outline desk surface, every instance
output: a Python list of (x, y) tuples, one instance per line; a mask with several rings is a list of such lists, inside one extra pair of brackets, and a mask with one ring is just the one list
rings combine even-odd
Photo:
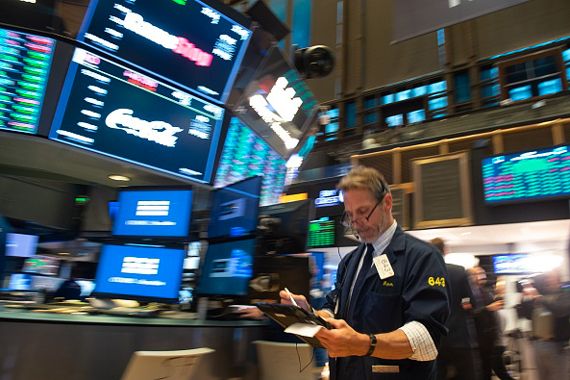
[(11, 309), (0, 306), (0, 320), (9, 321), (7, 320), (26, 322), (55, 323), (88, 324), (119, 325), (144, 326), (199, 327), (228, 327), (232, 328), (239, 327), (258, 327), (267, 325), (267, 321), (241, 320), (226, 321), (212, 320), (183, 319), (164, 317), (138, 317), (83, 314), (59, 314), (42, 312), (20, 309)]

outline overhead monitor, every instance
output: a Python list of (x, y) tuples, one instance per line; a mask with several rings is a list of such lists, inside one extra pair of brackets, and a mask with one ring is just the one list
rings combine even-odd
[(248, 285), (253, 273), (253, 258), (255, 254), (256, 246), (256, 239), (248, 239), (246, 240), (237, 240), (221, 243), (210, 244), (207, 251), (198, 284), (197, 293), (202, 295), (217, 296), (246, 296), (248, 293)]
[(181, 249), (175, 249), (156, 247), (117, 245), (104, 245), (100, 255), (93, 296), (101, 298), (118, 298), (171, 303), (177, 302), (181, 283), (185, 251)]
[(235, 109), (237, 116), (241, 119), (265, 140), (280, 155), (286, 159), (302, 146), (302, 141), (307, 137), (310, 127), (315, 119), (317, 108), (317, 101), (311, 91), (295, 69), (286, 61), (278, 47), (273, 47), (258, 68), (253, 78), (244, 90), (243, 96)]
[(12, 273), (9, 278), (8, 289), (10, 290), (23, 291), (27, 291), (32, 290), (32, 275), (28, 274), (20, 273)]
[(76, 49), (68, 73), (49, 136), (51, 139), (194, 181), (210, 184), (212, 178), (224, 113), (223, 108), (159, 82), (151, 78), (81, 49)]
[(13, 233), (7, 233), (6, 238), (6, 256), (25, 257), (31, 257), (35, 255), (37, 247), (39, 237), (36, 235), (32, 235)]
[(257, 226), (260, 195), (262, 180), (262, 176), (255, 176), (224, 187), (216, 189), (213, 194), (210, 222), (208, 230), (208, 238), (233, 237), (243, 236), (254, 233)]
[(321, 217), (321, 218), (314, 220), (309, 221), (307, 244), (307, 248), (312, 248), (331, 247), (336, 246), (335, 231), (336, 233), (336, 223), (335, 218), (331, 217)]
[(269, 145), (247, 126), (237, 118), (233, 117), (230, 120), (214, 183), (216, 187), (226, 186), (252, 176), (262, 176), (262, 181), (260, 205), (264, 206), (273, 204), (278, 202), (279, 197), (283, 192), (287, 170), (285, 161)]
[(33, 274), (39, 274), (49, 276), (57, 276), (59, 272), (60, 266), (60, 260), (50, 256), (36, 255), (28, 258), (24, 262), (22, 272)]
[(528, 265), (533, 263), (533, 257), (527, 254), (499, 254), (497, 255), (493, 255), (492, 260), (494, 273), (498, 275), (509, 274), (516, 274), (521, 275), (534, 273), (539, 271), (533, 271), (532, 265)]
[(150, 72), (154, 76), (176, 83), (193, 92), (212, 101), (224, 102), (229, 94), (236, 74), (248, 45), (252, 32), (248, 29), (249, 23), (248, 19), (232, 9), (218, 2), (206, 0), (109, 0), (92, 0), (77, 39), (89, 45)]
[(119, 194), (119, 208), (113, 224), (112, 234), (118, 236), (152, 237), (183, 238), (189, 236), (191, 223), (192, 201), (192, 190), (188, 188), (150, 188), (146, 189), (123, 189)]
[(0, 129), (33, 134), (37, 133), (53, 57), (56, 43), (53, 39), (36, 35), (0, 28)]
[(497, 155), (483, 159), (482, 164), (483, 185), (485, 200), (487, 204), (496, 204), (530, 200), (534, 201), (546, 199), (570, 197), (570, 154), (568, 145), (533, 150), (509, 154)]

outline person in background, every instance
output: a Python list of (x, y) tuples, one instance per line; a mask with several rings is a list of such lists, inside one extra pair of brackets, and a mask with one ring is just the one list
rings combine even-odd
[[(335, 289), (327, 295), (325, 304), (317, 314), (327, 319), (332, 328), (319, 330), (315, 335), (328, 351), (331, 380), (370, 380), (378, 378), (405, 380), (435, 380), (437, 376), (436, 365), (437, 349), (441, 336), (447, 333), (445, 325), (449, 312), (449, 293), (446, 268), (443, 259), (435, 247), (403, 232), (392, 216), (392, 196), (385, 178), (375, 169), (359, 166), (354, 168), (342, 179), (337, 187), (343, 192), (345, 211), (344, 225), (351, 227), (361, 241), (358, 247), (343, 258), (339, 266)], [(292, 295), (298, 305), (311, 311), (305, 296)], [(280, 294), (282, 303), (291, 303), (288, 293), (283, 290)]]
[(555, 380), (570, 379), (569, 375), (570, 351), (568, 346), (570, 337), (570, 289), (562, 288), (559, 270), (554, 270), (536, 279), (535, 285), (530, 281), (525, 282), (520, 309), (521, 315), (532, 321), (532, 344), (537, 368), (540, 380)]
[(473, 298), (473, 310), (477, 332), (477, 336), (482, 367), (482, 376), (483, 380), (491, 380), (493, 370), (501, 380), (511, 380), (512, 378), (506, 370), (504, 365), (500, 366), (495, 365), (503, 358), (497, 356), (499, 341), (500, 331), (498, 311), (504, 306), (504, 299), (496, 299), (493, 291), (487, 287), (487, 276), (485, 270), (480, 267), (475, 267), (469, 270), (472, 288)]
[[(442, 337), (437, 362), (439, 380), (452, 379), (475, 380), (480, 379), (480, 365), (476, 331), (474, 322), (471, 312), (472, 307), (471, 302), (472, 295), (467, 272), (462, 266), (447, 263), (448, 280), (451, 293), (450, 304), (451, 313), (447, 325), (449, 332), (447, 336)], [(443, 239), (435, 238), (430, 241), (444, 256), (448, 253)]]

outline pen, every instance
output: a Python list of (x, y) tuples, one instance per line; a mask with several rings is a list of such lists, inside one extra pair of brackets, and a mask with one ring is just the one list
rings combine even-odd
[(286, 286), (284, 289), (288, 295), (293, 305), (299, 307), (295, 300), (294, 299), (291, 293)]

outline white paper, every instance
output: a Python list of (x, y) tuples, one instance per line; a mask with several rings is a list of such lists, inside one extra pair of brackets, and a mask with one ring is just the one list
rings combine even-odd
[(306, 337), (314, 337), (323, 326), (313, 324), (301, 323), (294, 323), (286, 328), (284, 331), (289, 333)]
[(381, 279), (385, 279), (394, 276), (394, 272), (389, 261), (386, 254), (381, 254), (383, 255), (378, 256), (373, 259), (375, 265)]

